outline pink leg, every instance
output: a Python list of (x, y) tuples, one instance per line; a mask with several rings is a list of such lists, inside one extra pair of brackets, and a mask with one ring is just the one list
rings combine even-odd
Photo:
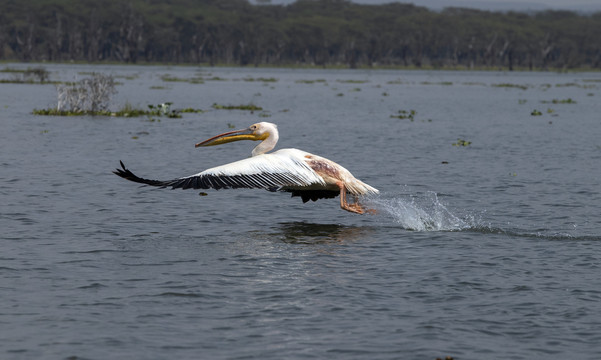
[(339, 186), (340, 190), (340, 204), (341, 208), (347, 211), (359, 214), (363, 214), (366, 212), (365, 211), (357, 201), (355, 196), (355, 203), (353, 204), (348, 204), (347, 199), (346, 188), (344, 184), (344, 183), (339, 181), (337, 184)]

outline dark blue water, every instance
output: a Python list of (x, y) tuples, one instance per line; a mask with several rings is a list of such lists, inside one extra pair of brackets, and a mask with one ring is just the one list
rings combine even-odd
[[(0, 260), (0, 359), (107, 359), (292, 359), (315, 358), (348, 359), (433, 359), (450, 355), (457, 359), (594, 359), (601, 350), (601, 74), (362, 71), (45, 65), (54, 80), (73, 81), (92, 71), (115, 75), (119, 83), (112, 107), (117, 109), (127, 102), (137, 108), (169, 101), (177, 108), (193, 107), (207, 110), (180, 118), (43, 117), (30, 114), (33, 109), (56, 106), (56, 91), (53, 85), (0, 84), (0, 202), (1, 247)], [(363, 217), (340, 210), (337, 198), (304, 204), (296, 197), (257, 190), (208, 191), (204, 197), (197, 191), (163, 190), (140, 187), (111, 174), (121, 158), (138, 175), (167, 180), (248, 156), (254, 144), (242, 142), (195, 150), (194, 144), (213, 135), (260, 121), (277, 122), (281, 134), (279, 147), (297, 147), (335, 160), (382, 193), (366, 201), (379, 214)], [(255, 104), (265, 109), (257, 112), (213, 110), (212, 103), (227, 105)], [(160, 76), (214, 78), (201, 84), (163, 81)], [(415, 109), (413, 120), (391, 117)], [(453, 146), (459, 139), (471, 142), (468, 146)], [(570, 98), (575, 104), (552, 103)]]

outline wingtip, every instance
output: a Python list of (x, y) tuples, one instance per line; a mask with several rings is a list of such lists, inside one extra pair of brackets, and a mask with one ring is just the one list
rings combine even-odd
[(116, 168), (114, 171), (111, 172), (119, 176), (123, 177), (123, 174), (128, 171), (127, 170), (123, 162), (120, 159), (121, 170), (120, 168)]

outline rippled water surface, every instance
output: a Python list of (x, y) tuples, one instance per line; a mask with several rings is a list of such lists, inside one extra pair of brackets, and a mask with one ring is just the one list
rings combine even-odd
[[(590, 359), (598, 357), (601, 347), (601, 77), (598, 73), (559, 74), (542, 73), (310, 70), (116, 66), (44, 65), (54, 80), (74, 81), (96, 71), (113, 75), (119, 83), (111, 108), (173, 102), (172, 107), (203, 109), (203, 113), (187, 113), (181, 118), (53, 117), (32, 115), (31, 110), (57, 106), (54, 85), (0, 84), (0, 227), (2, 231), (0, 261), (0, 358), (7, 359), (162, 359), (169, 358), (192, 359), (433, 359), (450, 355), (457, 359)], [(279, 124), (281, 147), (295, 147), (330, 158), (382, 192), (366, 201), (378, 214), (364, 217), (340, 210), (337, 198), (304, 204), (286, 194), (256, 190), (188, 191), (152, 189), (122, 180), (111, 173), (121, 160), (140, 176), (165, 180), (195, 173), (205, 168), (247, 157), (255, 143), (239, 142), (217, 147), (194, 149), (194, 143), (232, 128), (241, 128), (262, 120)], [(214, 105), (256, 104), (263, 111), (215, 110)], [(164, 80), (177, 79), (203, 78), (203, 83)]]

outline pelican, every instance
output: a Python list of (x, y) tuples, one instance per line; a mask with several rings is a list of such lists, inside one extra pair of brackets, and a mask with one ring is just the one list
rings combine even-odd
[[(360, 196), (379, 193), (377, 189), (355, 178), (347, 169), (328, 159), (295, 148), (283, 149), (268, 154), (275, 146), (280, 136), (275, 123), (261, 122), (244, 129), (223, 133), (196, 144), (195, 147), (213, 146), (241, 140), (262, 141), (252, 150), (251, 157), (205, 170), (193, 175), (164, 181), (144, 179), (134, 175), (120, 160), (121, 168), (113, 172), (118, 176), (135, 182), (163, 188), (200, 189), (259, 188), (271, 191), (280, 191), (291, 192), (293, 197), (300, 196), (304, 202), (317, 200), (321, 198), (333, 198), (340, 195), (340, 208), (353, 213), (364, 214), (367, 210), (358, 201)], [(354, 203), (347, 202), (347, 194), (354, 196)]]

